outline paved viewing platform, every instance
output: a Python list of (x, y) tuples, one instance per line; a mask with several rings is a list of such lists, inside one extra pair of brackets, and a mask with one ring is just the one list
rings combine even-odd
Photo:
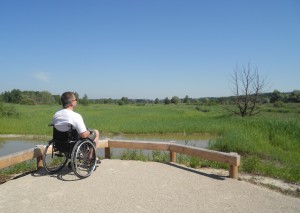
[(114, 160), (104, 159), (91, 176), (85, 179), (78, 179), (67, 166), (57, 174), (50, 175), (43, 169), (0, 185), (0, 212), (123, 212), (236, 212), (299, 212), (300, 206), (300, 199), (284, 195), (266, 188), (230, 178), (226, 175), (209, 174), (201, 170), (196, 170), (175, 164), (167, 164), (151, 162)]

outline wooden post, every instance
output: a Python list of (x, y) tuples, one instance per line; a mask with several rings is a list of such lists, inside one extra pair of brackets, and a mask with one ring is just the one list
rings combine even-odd
[(176, 163), (176, 152), (174, 152), (170, 151), (170, 162), (172, 162)]
[(42, 145), (36, 145), (34, 149), (34, 156), (36, 156), (37, 162), (37, 170), (41, 168), (43, 168), (43, 155), (45, 147)]
[[(237, 179), (238, 177), (238, 171), (240, 164), (240, 156), (236, 153), (227, 153), (199, 148), (181, 145), (173, 142), (159, 142), (144, 141), (114, 140), (108, 140), (99, 140), (100, 143), (98, 144), (97, 148), (104, 148), (105, 154), (105, 158), (111, 159), (111, 153), (110, 149), (113, 148), (139, 149), (152, 150), (169, 151), (170, 157), (170, 162), (176, 162), (176, 153), (200, 157), (208, 160), (226, 163), (230, 165), (229, 172), (229, 177)], [(8, 167), (25, 161), (37, 158), (37, 168), (43, 167), (43, 154), (45, 149), (45, 145), (38, 145), (34, 148), (26, 150), (16, 153), (5, 156), (0, 157), (0, 169)]]
[(105, 157), (106, 159), (110, 159), (111, 158), (110, 151), (110, 147), (106, 147), (104, 151), (105, 151)]
[(238, 177), (238, 166), (230, 165), (229, 173), (229, 177), (232, 178), (237, 179)]
[(106, 156), (103, 156), (107, 159), (111, 159), (111, 154), (110, 150), (109, 141), (110, 139), (109, 138), (105, 138), (105, 142), (101, 148), (104, 148), (104, 155)]
[[(170, 162), (176, 163), (176, 152), (174, 152), (170, 150)], [(172, 143), (175, 143), (175, 141), (170, 141), (170, 145)]]
[(39, 157), (37, 157), (37, 170), (40, 170), (38, 169), (43, 168), (43, 157), (41, 156)]
[(230, 152), (230, 154), (238, 156), (237, 160), (237, 165), (232, 165), (230, 165), (229, 172), (229, 177), (232, 178), (237, 179), (238, 177), (238, 166), (236, 166), (241, 164), (240, 163), (240, 155), (239, 157), (238, 154), (234, 152)]

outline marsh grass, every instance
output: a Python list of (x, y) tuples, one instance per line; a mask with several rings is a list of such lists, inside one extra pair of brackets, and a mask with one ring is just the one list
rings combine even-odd
[[(161, 133), (180, 133), (188, 135), (194, 133), (209, 133), (218, 136), (216, 140), (211, 141), (209, 149), (227, 152), (236, 152), (240, 154), (242, 163), (240, 169), (249, 172), (279, 178), (291, 182), (300, 182), (300, 104), (285, 104), (282, 106), (275, 106), (268, 104), (259, 106), (261, 112), (258, 116), (243, 118), (229, 115), (227, 111), (223, 110), (222, 106), (213, 106), (185, 105), (181, 104), (175, 105), (147, 104), (143, 106), (131, 105), (115, 105), (96, 104), (85, 106), (78, 106), (76, 109), (83, 117), (87, 126), (93, 128), (99, 129), (102, 134), (113, 133), (142, 134)], [(0, 134), (25, 134), (48, 135), (52, 135), (52, 129), (47, 126), (51, 121), (54, 112), (61, 108), (59, 105), (37, 105), (31, 106), (17, 105), (13, 105), (19, 117), (1, 117), (0, 124)], [(192, 159), (179, 155), (177, 160), (193, 167), (204, 166), (224, 167), (224, 165), (197, 159)], [(144, 159), (139, 152), (128, 153), (123, 155), (124, 158)], [(166, 157), (158, 153), (154, 153), (153, 159), (160, 161), (164, 161)]]
[[(168, 163), (170, 159), (169, 158), (169, 152), (161, 151), (152, 151), (152, 154), (147, 156), (148, 155), (143, 154), (142, 150), (135, 150), (127, 149), (122, 152), (120, 159), (125, 160), (132, 160), (147, 161), (151, 161), (164, 163)], [(228, 169), (228, 165), (226, 164), (208, 160), (202, 159), (198, 157), (194, 156), (190, 156), (182, 154), (178, 154), (176, 158), (176, 162), (187, 166), (193, 168), (210, 167), (222, 169)]]
[(28, 172), (35, 171), (37, 168), (36, 164), (36, 160), (29, 160), (9, 167), (4, 169), (0, 169), (0, 184), (5, 182), (13, 177), (17, 174), (23, 174)]
[(142, 150), (132, 150), (126, 149), (128, 150), (124, 150), (121, 155), (120, 159), (123, 160), (136, 160), (143, 161), (147, 161), (150, 159), (145, 155), (143, 154)]

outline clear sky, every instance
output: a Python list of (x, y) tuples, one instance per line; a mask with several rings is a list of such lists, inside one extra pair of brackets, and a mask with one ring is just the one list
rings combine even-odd
[(25, 0), (0, 0), (0, 93), (14, 89), (41, 91), (48, 91), (54, 94), (60, 94), (66, 91), (77, 91), (81, 97), (85, 94), (90, 98), (147, 98), (151, 99), (177, 96), (183, 99), (187, 94), (190, 98), (232, 96), (230, 77), (237, 65), (241, 66), (250, 63), (258, 68), (260, 77), (267, 77), (269, 91), (276, 89), (282, 92), (288, 92), (300, 88), (300, 0)]

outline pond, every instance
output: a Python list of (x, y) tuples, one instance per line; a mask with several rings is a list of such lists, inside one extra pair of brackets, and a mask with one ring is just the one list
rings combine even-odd
[[(173, 141), (177, 144), (186, 145), (201, 148), (207, 148), (210, 141), (214, 140), (216, 137), (212, 135), (206, 134), (191, 134), (187, 135), (181, 134), (122, 134), (116, 135), (110, 134), (112, 135), (101, 135), (101, 139), (105, 139), (107, 138), (119, 140), (147, 141), (156, 142), (168, 142)], [(28, 149), (32, 148), (36, 145), (46, 145), (49, 138), (48, 139), (35, 136), (0, 136), (0, 157)], [(125, 149), (121, 149), (111, 148), (112, 158), (117, 158), (121, 156)], [(97, 155), (104, 158), (104, 149), (97, 149)], [(143, 150), (143, 155), (149, 155), (152, 151)]]

